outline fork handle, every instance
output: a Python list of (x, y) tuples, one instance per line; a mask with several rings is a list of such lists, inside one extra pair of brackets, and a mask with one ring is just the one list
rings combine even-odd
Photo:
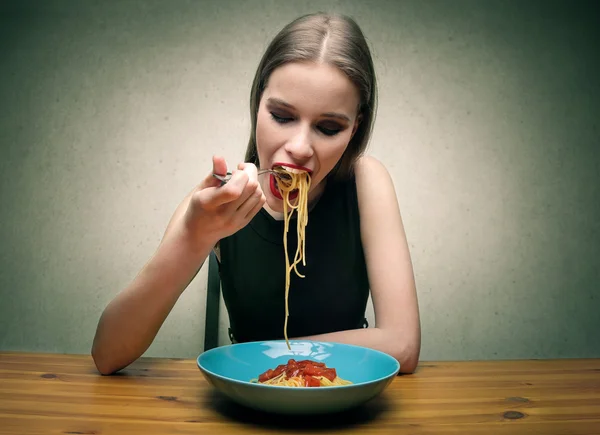
[[(222, 183), (222, 185), (226, 183), (231, 179), (232, 173), (228, 171), (226, 175), (212, 174), (214, 178), (219, 179)], [(274, 172), (270, 169), (262, 169), (257, 172), (257, 175)]]

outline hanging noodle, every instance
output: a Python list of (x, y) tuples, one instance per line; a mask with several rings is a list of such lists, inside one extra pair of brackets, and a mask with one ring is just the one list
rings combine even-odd
[[(284, 225), (283, 239), (286, 265), (284, 334), (287, 346), (291, 350), (287, 332), (289, 312), (288, 302), (289, 298), (290, 277), (292, 269), (299, 277), (305, 278), (298, 270), (297, 265), (301, 262), (305, 266), (305, 228), (308, 222), (308, 194), (311, 184), (310, 174), (304, 171), (296, 172), (291, 172), (280, 167), (274, 169), (280, 176), (276, 177), (276, 185), (283, 199)], [(287, 364), (281, 364), (274, 369), (270, 369), (261, 374), (257, 379), (252, 379), (250, 382), (268, 385), (294, 387), (320, 387), (349, 385), (353, 382), (338, 377), (335, 368), (329, 368), (322, 362), (308, 360), (298, 361), (290, 359)], [(296, 228), (298, 242), (294, 259), (290, 262), (288, 252), (287, 235), (291, 218), (294, 212), (296, 212), (297, 223)], [(290, 200), (290, 194), (297, 190), (297, 200), (294, 205)]]
[[(305, 267), (305, 228), (308, 222), (308, 194), (311, 184), (310, 174), (304, 171), (298, 172), (291, 172), (281, 168), (275, 168), (275, 171), (283, 175), (280, 177), (276, 177), (276, 184), (280, 193), (283, 198), (284, 220), (284, 231), (283, 238), (286, 266), (285, 299), (285, 310), (284, 335), (287, 347), (291, 350), (287, 333), (289, 310), (288, 302), (289, 298), (290, 276), (292, 268), (299, 277), (304, 278), (304, 276), (298, 271), (297, 266), (301, 261)], [(290, 220), (295, 210), (296, 211), (297, 227), (297, 238), (298, 242), (294, 260), (290, 263), (288, 251), (287, 236)], [(296, 203), (292, 204), (289, 197), (292, 192), (297, 190), (298, 194)]]

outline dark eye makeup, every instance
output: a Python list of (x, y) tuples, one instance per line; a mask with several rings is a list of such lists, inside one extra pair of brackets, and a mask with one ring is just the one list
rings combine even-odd
[[(344, 127), (334, 122), (326, 121), (316, 126), (317, 130), (327, 136), (333, 136), (337, 134), (344, 129)], [(270, 115), (274, 121), (280, 124), (285, 124), (294, 121), (294, 117), (270, 111)]]
[(282, 116), (273, 112), (270, 112), (271, 116), (273, 120), (279, 123), (284, 124), (293, 120), (293, 118), (291, 117), (286, 116)]

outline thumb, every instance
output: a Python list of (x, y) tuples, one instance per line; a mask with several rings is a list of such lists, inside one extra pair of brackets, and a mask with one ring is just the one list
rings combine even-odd
[(221, 156), (213, 156), (212, 161), (213, 159), (213, 167), (212, 172), (208, 174), (203, 183), (204, 188), (209, 187), (217, 187), (221, 185), (221, 181), (216, 178), (212, 176), (212, 174), (221, 175), (227, 175), (227, 165), (224, 158)]
[(213, 156), (213, 173), (219, 175), (226, 175), (227, 173), (227, 165), (224, 158), (221, 156)]

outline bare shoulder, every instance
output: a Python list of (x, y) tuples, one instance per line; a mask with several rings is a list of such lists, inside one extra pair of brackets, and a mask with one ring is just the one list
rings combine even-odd
[(375, 203), (385, 203), (389, 206), (397, 208), (396, 194), (391, 176), (384, 164), (379, 160), (372, 156), (362, 156), (357, 161), (355, 165), (355, 175), (359, 205), (365, 205), (369, 207)]
[(355, 166), (355, 171), (358, 179), (359, 176), (371, 173), (378, 173), (388, 175), (388, 171), (382, 162), (376, 158), (372, 156), (368, 155), (364, 155), (357, 159)]
[[(355, 169), (356, 187), (360, 218), (361, 236), (368, 259), (377, 259), (381, 264), (383, 257), (387, 263), (391, 259), (387, 257), (390, 246), (406, 246), (406, 239), (398, 201), (392, 178), (385, 166), (375, 158), (370, 156), (360, 157), (356, 164)], [(390, 267), (398, 267), (398, 264), (390, 265)]]

